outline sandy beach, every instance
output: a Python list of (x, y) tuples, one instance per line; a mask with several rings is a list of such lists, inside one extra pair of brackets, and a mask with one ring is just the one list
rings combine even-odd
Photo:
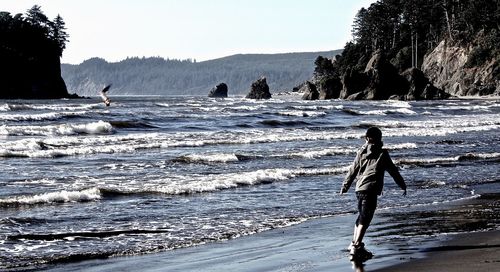
[(428, 248), (424, 258), (403, 263), (390, 267), (386, 267), (375, 271), (386, 271), (390, 272), (405, 271), (427, 271), (431, 272), (446, 271), (454, 271), (459, 272), (464, 271), (498, 271), (498, 266), (500, 263), (500, 230), (495, 231), (481, 232), (452, 235), (449, 240), (444, 242), (439, 246)]
[(379, 211), (365, 240), (368, 248), (376, 255), (362, 265), (351, 263), (346, 248), (351, 239), (352, 225), (355, 218), (354, 214), (343, 215), (314, 219), (290, 227), (268, 231), (227, 241), (147, 255), (93, 260), (76, 263), (60, 264), (52, 267), (47, 271), (91, 271), (96, 272), (119, 271), (277, 271), (494, 271), (499, 262), (500, 232), (493, 227), (499, 223), (498, 214), (500, 195), (487, 193), (477, 198), (449, 203), (446, 207), (440, 206), (421, 208), (405, 208), (395, 212)]

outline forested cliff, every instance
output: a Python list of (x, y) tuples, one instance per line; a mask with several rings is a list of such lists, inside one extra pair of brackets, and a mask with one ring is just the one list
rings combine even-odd
[(352, 42), (347, 43), (342, 54), (332, 59), (317, 58), (314, 76), (311, 80), (313, 87), (326, 89), (331, 94), (331, 98), (339, 97), (349, 99), (386, 99), (392, 97), (402, 99), (436, 99), (444, 98), (448, 95), (500, 95), (500, 48), (500, 33), (499, 29), (500, 13), (497, 0), (379, 0), (368, 8), (360, 10), (354, 20), (352, 33), (354, 38)]
[(68, 37), (63, 19), (59, 15), (52, 21), (45, 16), (40, 7), (35, 5), (25, 15), (21, 14), (12, 15), (8, 12), (0, 12), (0, 98), (18, 98), (31, 99), (62, 98), (69, 97), (64, 80), (61, 78), (60, 59)]
[(240, 54), (212, 60), (204, 61), (165, 59), (160, 57), (142, 58), (128, 58), (119, 62), (108, 62), (103, 59), (97, 58), (89, 59), (78, 65), (62, 64), (62, 74), (70, 91), (87, 96), (95, 95), (105, 84), (113, 83), (113, 93), (123, 95), (132, 94), (155, 95), (207, 95), (211, 88), (222, 82), (227, 83), (229, 95), (246, 94), (254, 80), (266, 75), (271, 90), (276, 91), (290, 90), (294, 86), (310, 77), (314, 69), (314, 60), (319, 54), (332, 57), (342, 51), (331, 51), (304, 53), (264, 54)]

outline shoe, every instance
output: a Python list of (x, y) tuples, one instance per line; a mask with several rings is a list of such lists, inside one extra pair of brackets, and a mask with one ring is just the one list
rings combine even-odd
[(364, 243), (361, 243), (357, 245), (353, 244), (355, 243), (353, 241), (349, 247), (350, 255), (354, 255), (358, 252), (360, 248), (364, 248)]
[(353, 245), (351, 249), (350, 250), (350, 255), (357, 256), (361, 258), (369, 258), (373, 257), (373, 254), (364, 248), (364, 243), (360, 243), (359, 245)]
[(360, 258), (367, 259), (371, 259), (373, 257), (373, 253), (367, 250), (363, 247), (364, 248), (359, 249), (357, 253), (355, 254), (360, 256)]

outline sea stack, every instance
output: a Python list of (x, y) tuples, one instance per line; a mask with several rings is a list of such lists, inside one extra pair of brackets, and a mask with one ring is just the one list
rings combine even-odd
[(269, 99), (271, 98), (271, 94), (269, 91), (269, 87), (266, 81), (266, 77), (263, 76), (263, 77), (252, 83), (250, 91), (247, 95), (246, 98), (253, 99)]
[(208, 97), (224, 98), (228, 97), (228, 88), (227, 84), (223, 83), (220, 83), (211, 89), (208, 95)]
[(303, 93), (302, 99), (305, 100), (317, 100), (319, 97), (319, 93), (315, 85), (309, 81), (305, 81), (307, 82), (298, 90)]

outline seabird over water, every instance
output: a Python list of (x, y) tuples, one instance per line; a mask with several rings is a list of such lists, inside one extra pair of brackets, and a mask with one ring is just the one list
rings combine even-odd
[(107, 85), (100, 93), (101, 96), (105, 105), (108, 106), (110, 106), (110, 100), (107, 95), (106, 93), (108, 92), (111, 86), (111, 84), (109, 85)]

